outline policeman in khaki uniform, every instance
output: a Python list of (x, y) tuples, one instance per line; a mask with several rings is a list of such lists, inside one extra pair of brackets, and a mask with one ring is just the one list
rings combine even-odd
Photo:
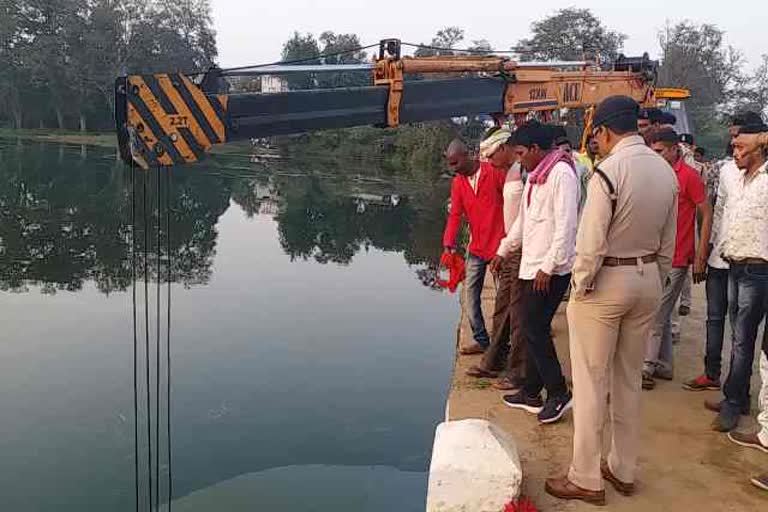
[[(546, 491), (557, 498), (581, 500), (600, 505), (605, 503), (604, 478), (625, 496), (633, 493), (640, 421), (641, 374), (647, 338), (662, 296), (663, 283), (671, 267), (675, 244), (678, 186), (674, 172), (666, 161), (647, 147), (637, 132), (638, 104), (627, 96), (614, 96), (604, 100), (596, 109), (593, 122), (594, 134), (603, 157), (588, 185), (588, 194), (577, 236), (577, 255), (573, 271), (571, 298), (567, 309), (574, 394), (574, 447), (572, 464), (566, 477), (547, 480)], [(604, 460), (602, 451), (602, 436), (609, 393), (612, 440), (610, 452)]]

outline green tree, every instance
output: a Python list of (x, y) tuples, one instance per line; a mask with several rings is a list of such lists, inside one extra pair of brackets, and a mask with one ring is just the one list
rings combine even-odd
[[(294, 32), (293, 36), (284, 43), (282, 51), (282, 61), (289, 62), (300, 60), (300, 65), (305, 65), (320, 64), (320, 49), (317, 41), (313, 35), (308, 33), (303, 35), (298, 32)], [(293, 73), (288, 76), (288, 82), (289, 88), (293, 90), (300, 89), (309, 89), (317, 86), (317, 81), (315, 73)]]
[(113, 117), (113, 82), (121, 74), (166, 71), (198, 71), (207, 69), (215, 60), (216, 50), (209, 0), (187, 0), (175, 3), (168, 0), (0, 0), (0, 122), (11, 122), (16, 128), (44, 126), (52, 122), (60, 129), (111, 126)]
[(768, 54), (763, 54), (759, 64), (738, 89), (737, 99), (733, 109), (749, 109), (754, 111), (763, 113), (764, 116), (768, 116)]
[(488, 40), (484, 39), (480, 39), (478, 40), (473, 40), (472, 43), (468, 48), (473, 54), (478, 55), (491, 55), (493, 50), (491, 45)]
[(539, 60), (582, 60), (585, 56), (593, 59), (601, 65), (607, 65), (615, 60), (623, 46), (626, 36), (608, 28), (588, 9), (571, 7), (556, 11), (554, 14), (532, 24), (531, 29), (532, 34), (530, 38), (520, 40), (518, 44), (521, 61)]
[(21, 128), (23, 123), (23, 110), (22, 91), (26, 88), (28, 76), (24, 67), (23, 53), (25, 48), (22, 32), (22, 14), (19, 2), (12, 0), (0, 0), (0, 120), (6, 116), (12, 118), (14, 127)]
[[(320, 35), (319, 42), (323, 45), (321, 53), (322, 63), (331, 65), (342, 64), (356, 64), (366, 62), (367, 54), (363, 51), (357, 50), (362, 46), (358, 36), (354, 34), (337, 34), (327, 30)], [(321, 87), (343, 87), (371, 85), (370, 71), (358, 71), (354, 72), (318, 74), (317, 79)]]
[(735, 88), (746, 80), (742, 76), (743, 59), (740, 53), (724, 43), (724, 32), (714, 25), (708, 24), (698, 25), (685, 21), (672, 26), (668, 26), (658, 34), (662, 57), (658, 80), (659, 86), (687, 88), (691, 91), (692, 97), (687, 103), (687, 109), (700, 140), (707, 146), (720, 147), (725, 134), (721, 114), (730, 110), (729, 104), (737, 95)]
[(415, 56), (420, 57), (447, 55), (454, 55), (456, 46), (464, 40), (465, 34), (464, 30), (455, 26), (449, 26), (438, 31), (427, 47), (418, 48), (415, 53)]

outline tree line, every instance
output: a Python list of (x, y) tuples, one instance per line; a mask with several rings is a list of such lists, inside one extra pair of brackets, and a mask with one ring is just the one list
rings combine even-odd
[(114, 108), (113, 85), (116, 77), (130, 73), (148, 73), (160, 71), (202, 71), (214, 63), (217, 53), (209, 0), (0, 0), (0, 124), (18, 128), (52, 128), (74, 130), (103, 129), (111, 127)]

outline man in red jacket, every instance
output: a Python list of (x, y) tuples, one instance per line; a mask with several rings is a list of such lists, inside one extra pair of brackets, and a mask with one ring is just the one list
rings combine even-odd
[(450, 212), (444, 232), (443, 243), (445, 251), (454, 252), (456, 248), (456, 239), (461, 227), (463, 216), (468, 221), (471, 236), (466, 273), (467, 299), (468, 315), (475, 343), (460, 350), (465, 355), (484, 352), (489, 345), (489, 337), (482, 314), (481, 303), (481, 295), (487, 266), (496, 254), (500, 241), (505, 236), (503, 212), (503, 188), (506, 177), (506, 171), (501, 171), (486, 162), (479, 162), (470, 156), (465, 144), (456, 138), (447, 148), (445, 156), (449, 169), (456, 173), (452, 183)]

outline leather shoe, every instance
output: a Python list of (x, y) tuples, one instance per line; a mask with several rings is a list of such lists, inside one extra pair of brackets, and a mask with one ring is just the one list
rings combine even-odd
[[(704, 405), (707, 410), (718, 413), (721, 411), (723, 402), (719, 400), (705, 400)], [(747, 416), (751, 414), (748, 406), (741, 411), (741, 415)]]
[(580, 500), (594, 505), (603, 506), (606, 504), (605, 499), (605, 490), (597, 491), (584, 489), (574, 484), (566, 477), (560, 477), (562, 478), (546, 479), (545, 489), (547, 493), (557, 498), (565, 500)]
[(705, 400), (704, 405), (705, 408), (710, 411), (718, 413), (720, 412), (722, 402), (718, 400)]
[(466, 375), (470, 377), (477, 378), (485, 378), (490, 379), (498, 377), (498, 371), (488, 370), (478, 365), (474, 365), (467, 370)]
[(614, 487), (616, 491), (625, 496), (630, 496), (634, 494), (635, 490), (635, 484), (623, 482), (616, 477), (611, 471), (607, 461), (603, 460), (601, 462), (601, 471), (603, 478), (607, 481)]

